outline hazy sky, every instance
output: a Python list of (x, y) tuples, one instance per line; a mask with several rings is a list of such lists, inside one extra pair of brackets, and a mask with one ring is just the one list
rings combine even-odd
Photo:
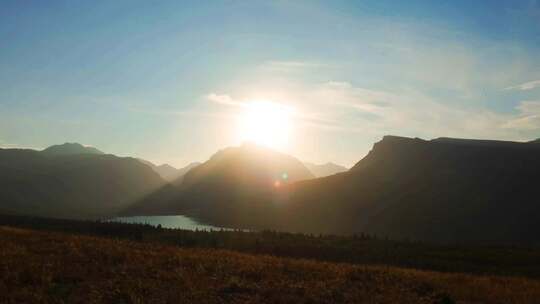
[(519, 140), (529, 140), (540, 137), (540, 1), (267, 1), (30, 1), (0, 0), (0, 146), (41, 148), (55, 143), (74, 142), (91, 145), (109, 153), (142, 157), (159, 163), (166, 162), (179, 166), (195, 160), (205, 160), (218, 149), (237, 144), (235, 121), (240, 110), (238, 105), (251, 100), (272, 100), (295, 108), (295, 113), (288, 152), (303, 160), (317, 162), (331, 161), (350, 166), (367, 153), (374, 142), (386, 134), (431, 138), (443, 136)]

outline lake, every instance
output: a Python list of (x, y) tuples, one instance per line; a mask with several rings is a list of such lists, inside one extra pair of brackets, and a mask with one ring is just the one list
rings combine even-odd
[(154, 226), (160, 225), (164, 228), (176, 229), (195, 230), (222, 230), (220, 229), (229, 230), (233, 229), (219, 227), (208, 225), (202, 224), (186, 216), (178, 215), (173, 216), (142, 216), (120, 217), (115, 218), (110, 220), (116, 222), (138, 224), (148, 224)]

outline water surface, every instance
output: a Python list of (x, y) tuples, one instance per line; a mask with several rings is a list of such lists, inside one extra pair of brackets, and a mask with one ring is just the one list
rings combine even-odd
[(154, 226), (160, 225), (164, 228), (174, 229), (197, 230), (219, 230), (223, 229), (228, 230), (232, 229), (225, 228), (209, 225), (202, 224), (193, 219), (186, 216), (180, 215), (175, 215), (173, 216), (142, 216), (120, 217), (114, 218), (110, 221), (125, 223), (140, 224), (148, 224)]

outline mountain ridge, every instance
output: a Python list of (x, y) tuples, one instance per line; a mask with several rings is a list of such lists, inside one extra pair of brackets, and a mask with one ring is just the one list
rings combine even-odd
[[(294, 230), (333, 233), (356, 233), (365, 232), (392, 237), (436, 241), (464, 241), (491, 240), (503, 242), (531, 241), (540, 242), (532, 231), (540, 231), (537, 221), (540, 213), (540, 204), (534, 202), (535, 181), (540, 180), (540, 161), (538, 157), (540, 147), (524, 143), (490, 141), (450, 140), (426, 140), (393, 136), (386, 136), (376, 143), (368, 154), (347, 172), (320, 179), (305, 181), (291, 185), (290, 206), (284, 212), (290, 219), (284, 226)], [(492, 219), (486, 220), (486, 214)], [(331, 203), (333, 208), (326, 207)]]
[[(188, 171), (184, 176), (182, 183), (175, 183), (163, 188), (125, 212), (129, 215), (162, 214), (184, 214), (194, 216), (199, 220), (212, 222), (223, 226), (232, 225), (246, 219), (251, 224), (255, 224), (252, 220), (260, 220), (264, 213), (272, 212), (265, 203), (268, 200), (274, 200), (279, 193), (278, 189), (285, 188), (287, 184), (300, 180), (315, 178), (312, 174), (297, 158), (257, 145), (248, 143), (235, 147), (228, 147), (220, 150), (214, 154), (205, 162)], [(249, 216), (253, 212), (261, 216)], [(275, 220), (270, 215), (269, 220)]]
[(162, 177), (165, 181), (176, 184), (181, 184), (184, 176), (188, 171), (197, 166), (202, 163), (197, 162), (193, 162), (181, 168), (177, 168), (173, 166), (168, 164), (156, 165), (149, 161), (142, 159), (137, 159), (151, 168)]
[(304, 165), (317, 177), (323, 177), (339, 173), (344, 172), (348, 170), (348, 168), (344, 167), (345, 166), (338, 165), (332, 162), (328, 162), (323, 164), (317, 164), (308, 162), (304, 162)]
[(78, 143), (69, 143), (65, 142), (67, 143), (57, 145), (53, 145), (48, 147), (40, 152), (45, 154), (57, 156), (60, 155), (66, 155), (87, 154), (95, 154), (100, 155), (105, 153), (101, 151), (94, 147), (89, 146), (85, 146)]
[(162, 186), (163, 180), (147, 166), (141, 163), (134, 158), (95, 153), (53, 154), (32, 150), (0, 149), (0, 183), (4, 186), (0, 190), (0, 209), (4, 210), (9, 213), (15, 214), (61, 218), (93, 219), (114, 216), (130, 204)]
[(292, 156), (251, 144), (221, 149), (202, 164), (192, 166), (183, 177), (166, 184), (152, 166), (134, 158), (121, 158), (108, 154), (84, 153), (61, 154), (54, 157), (40, 151), (17, 149), (0, 149), (0, 181), (4, 187), (0, 192), (0, 210), (6, 213), (89, 218), (120, 213), (130, 215), (183, 214), (211, 224), (235, 228), (270, 229), (312, 233), (346, 234), (367, 233), (398, 239), (449, 242), (470, 242), (479, 241), (540, 243), (540, 205), (537, 201), (536, 184), (540, 177), (540, 146), (534, 142), (511, 142), (492, 140), (441, 138), (429, 140), (386, 135), (350, 170), (316, 179), (304, 164)]

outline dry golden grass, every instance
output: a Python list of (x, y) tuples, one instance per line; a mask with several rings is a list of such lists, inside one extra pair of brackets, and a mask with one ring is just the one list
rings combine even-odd
[(283, 303), (537, 303), (540, 298), (540, 282), (532, 279), (443, 273), (379, 266), (359, 266), (244, 254), (220, 250), (182, 249), (175, 247), (91, 237), (0, 227), (0, 303)]

